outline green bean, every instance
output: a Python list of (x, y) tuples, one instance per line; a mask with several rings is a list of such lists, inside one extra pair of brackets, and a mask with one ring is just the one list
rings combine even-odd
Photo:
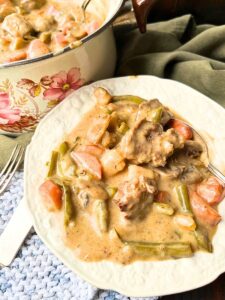
[(65, 185), (63, 184), (68, 185), (72, 184), (71, 183), (71, 180), (64, 176), (60, 177), (52, 176), (54, 177), (50, 177), (48, 178), (56, 184), (62, 187)]
[(115, 96), (112, 98), (112, 102), (127, 101), (132, 102), (139, 105), (140, 104), (144, 101), (146, 101), (146, 100), (140, 97), (131, 95), (124, 95), (122, 96)]
[(169, 257), (177, 258), (186, 257), (192, 256), (193, 252), (193, 251), (189, 243), (181, 242), (179, 242), (159, 243), (147, 242), (125, 241), (118, 232), (114, 227), (114, 229), (116, 234), (120, 241), (126, 245), (129, 245), (134, 251), (136, 253), (140, 255), (148, 256), (156, 256), (160, 258)]
[(51, 177), (51, 176), (55, 175), (57, 167), (58, 153), (57, 151), (52, 151), (51, 157), (49, 165), (49, 168), (48, 172), (47, 177)]
[(192, 256), (193, 252), (193, 251), (190, 244), (188, 243), (181, 242), (179, 243), (170, 243), (166, 244), (166, 255), (170, 256), (171, 257), (177, 258), (186, 257)]
[(168, 204), (164, 203), (160, 203), (156, 202), (154, 203), (153, 204), (153, 209), (154, 209), (159, 213), (166, 215), (169, 215), (170, 216), (174, 214), (174, 210), (173, 207), (172, 207)]
[(212, 251), (212, 245), (207, 235), (202, 232), (201, 230), (197, 229), (194, 233), (199, 247), (202, 249), (206, 250), (206, 251), (211, 253)]
[(69, 146), (67, 142), (66, 141), (62, 143), (59, 147), (59, 152), (62, 156), (65, 155), (69, 148)]
[(56, 184), (63, 188), (63, 181), (57, 177), (50, 177), (49, 179)]
[(180, 185), (176, 187), (176, 190), (178, 198), (182, 208), (183, 212), (186, 213), (192, 214), (190, 202), (188, 192), (187, 186), (184, 184), (180, 184)]
[(125, 244), (130, 245), (133, 249), (135, 253), (146, 256), (156, 256), (161, 258), (168, 257), (178, 258), (191, 256), (193, 253), (191, 246), (189, 243), (176, 242), (172, 243), (154, 243), (134, 242), (125, 242)]
[(126, 124), (128, 123), (122, 122), (119, 127), (118, 126), (117, 132), (124, 135), (129, 129), (128, 125)]
[(63, 191), (64, 209), (64, 224), (66, 227), (73, 222), (74, 222), (74, 218), (75, 212), (73, 203), (72, 199), (71, 190), (69, 186), (65, 184), (63, 184)]
[(163, 108), (161, 107), (159, 107), (151, 111), (150, 116), (150, 120), (154, 123), (160, 123), (161, 121), (163, 110)]
[(107, 188), (106, 186), (106, 190), (110, 198), (113, 198), (116, 193), (118, 189), (115, 187), (108, 186)]
[(108, 210), (106, 201), (102, 200), (96, 200), (95, 203), (95, 211), (97, 223), (99, 227), (99, 228), (102, 233), (107, 232), (108, 226)]
[(144, 256), (149, 256), (147, 257), (155, 256), (160, 257), (165, 255), (163, 254), (165, 253), (161, 252), (161, 248), (160, 245), (154, 245), (154, 244), (150, 246), (151, 245), (147, 246), (133, 245), (127, 244), (130, 245), (132, 249), (133, 249), (135, 253)]
[(64, 176), (64, 174), (62, 166), (62, 161), (60, 160), (58, 160), (57, 167), (59, 174), (59, 175)]

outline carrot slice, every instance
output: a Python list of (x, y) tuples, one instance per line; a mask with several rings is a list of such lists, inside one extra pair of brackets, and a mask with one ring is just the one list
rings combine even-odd
[(62, 32), (58, 32), (53, 35), (53, 40), (57, 46), (61, 47), (65, 47), (68, 43), (68, 42), (65, 36)]
[(209, 177), (205, 182), (201, 183), (197, 186), (197, 192), (208, 204), (213, 205), (217, 204), (222, 201), (223, 187), (218, 180), (214, 177)]
[(191, 195), (190, 200), (193, 212), (197, 219), (198, 220), (206, 224), (211, 226), (215, 226), (220, 222), (221, 218), (221, 217), (215, 209), (214, 209), (207, 203), (195, 192), (194, 191)]
[(56, 211), (61, 209), (62, 205), (62, 191), (60, 187), (56, 184), (51, 181), (52, 180), (47, 180), (39, 187), (39, 191), (44, 203), (46, 207), (49, 211)]
[(96, 145), (84, 145), (80, 147), (79, 150), (79, 151), (88, 153), (98, 157), (102, 155), (104, 151), (104, 148), (100, 146)]
[(188, 140), (192, 139), (193, 135), (192, 129), (187, 125), (182, 122), (183, 121), (176, 120), (172, 120), (171, 125), (172, 129), (173, 128), (181, 135), (187, 140)]
[(7, 62), (13, 62), (25, 59), (27, 58), (27, 55), (25, 51), (23, 50), (21, 51), (20, 49), (19, 51), (15, 51), (11, 53), (10, 54), (7, 60)]
[(84, 152), (73, 151), (72, 153), (71, 151), (71, 156), (78, 165), (82, 167), (86, 170), (88, 171), (99, 179), (103, 178), (102, 177), (102, 168), (101, 164), (98, 159), (98, 158), (91, 154)]

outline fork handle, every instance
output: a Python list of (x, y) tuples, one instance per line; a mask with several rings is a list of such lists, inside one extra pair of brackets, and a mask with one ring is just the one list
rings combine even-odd
[(29, 232), (32, 227), (32, 221), (30, 213), (28, 210), (26, 202), (24, 197), (20, 202), (13, 215), (0, 237), (0, 264), (4, 266), (9, 266), (13, 260)]
[(212, 174), (213, 172), (213, 176), (214, 174), (225, 186), (225, 175), (220, 172), (215, 166), (210, 163), (208, 165), (209, 172), (210, 170)]

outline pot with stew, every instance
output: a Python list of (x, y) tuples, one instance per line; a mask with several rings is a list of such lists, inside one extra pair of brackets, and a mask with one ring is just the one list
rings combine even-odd
[(14, 135), (33, 130), (38, 122), (46, 113), (63, 100), (76, 89), (88, 82), (112, 76), (114, 71), (116, 59), (116, 49), (112, 30), (110, 25), (123, 4), (123, 0), (92, 0), (88, 6), (85, 14), (81, 7), (83, 0), (70, 0), (66, 1), (54, 0), (0, 0), (0, 133), (10, 134)]

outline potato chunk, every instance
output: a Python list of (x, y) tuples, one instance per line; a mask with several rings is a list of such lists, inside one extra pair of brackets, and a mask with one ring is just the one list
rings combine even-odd
[(101, 162), (103, 169), (104, 175), (107, 177), (112, 176), (116, 174), (124, 169), (126, 164), (125, 163), (124, 159), (120, 152), (116, 149), (111, 149), (113, 150), (106, 150), (104, 153), (101, 158)]

